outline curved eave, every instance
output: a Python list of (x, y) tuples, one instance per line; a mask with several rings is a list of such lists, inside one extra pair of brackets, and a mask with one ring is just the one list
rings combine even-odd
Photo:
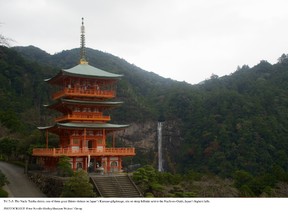
[(47, 126), (43, 127), (36, 127), (40, 130), (45, 130), (54, 128), (54, 126)]
[(88, 101), (82, 100), (64, 99), (62, 98), (56, 101), (56, 102), (49, 105), (45, 105), (43, 106), (52, 109), (58, 109), (56, 108), (64, 104), (73, 105), (91, 106), (100, 106), (104, 107), (111, 108), (117, 107), (123, 104), (123, 102), (101, 101), (96, 101), (90, 100)]
[(129, 125), (123, 125), (104, 123), (73, 123), (67, 122), (69, 123), (56, 123), (55, 125), (51, 126), (42, 127), (38, 127), (39, 130), (43, 130), (54, 131), (61, 128), (66, 129), (85, 129), (83, 128), (90, 129), (103, 129), (115, 131), (116, 130), (121, 130), (129, 127)]
[(81, 64), (69, 69), (62, 69), (58, 74), (51, 78), (43, 80), (46, 82), (53, 83), (57, 83), (57, 81), (65, 76), (76, 77), (89, 78), (104, 79), (108, 79), (115, 80), (119, 79), (124, 76), (122, 75), (116, 74), (108, 72), (105, 71), (89, 65), (90, 64)]
[(93, 129), (110, 129), (115, 130), (120, 129), (124, 129), (130, 126), (128, 125), (120, 125), (116, 124), (102, 123), (57, 123), (58, 127), (65, 128), (77, 128), (82, 129), (86, 128)]

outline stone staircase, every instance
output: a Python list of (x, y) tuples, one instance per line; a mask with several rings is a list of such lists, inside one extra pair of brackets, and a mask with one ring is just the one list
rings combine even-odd
[(125, 197), (142, 197), (142, 195), (140, 191), (139, 191), (137, 187), (132, 180), (130, 176), (126, 175), (122, 175), (102, 176), (98, 176), (94, 175), (96, 176), (90, 176), (91, 182), (93, 183), (96, 190), (98, 194), (102, 197), (120, 197), (118, 198)]

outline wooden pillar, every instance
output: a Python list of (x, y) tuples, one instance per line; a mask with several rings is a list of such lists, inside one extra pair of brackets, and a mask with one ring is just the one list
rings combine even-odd
[(46, 131), (46, 149), (48, 149), (48, 140), (49, 142), (48, 137), (48, 130), (46, 129), (45, 133)]
[[(82, 145), (82, 150), (84, 146), (85, 148), (86, 146), (86, 128), (84, 128), (84, 139)], [(84, 144), (84, 145), (83, 146), (83, 144)]]
[(73, 157), (72, 160), (72, 167), (73, 171), (76, 171), (76, 157)]
[(118, 157), (118, 171), (119, 173), (122, 169), (122, 159), (119, 155)]
[(106, 132), (104, 128), (103, 131), (102, 140), (103, 138), (102, 143), (103, 145), (104, 143), (106, 147)]
[(107, 160), (107, 172), (110, 173), (110, 157), (108, 155)]
[[(97, 165), (97, 158), (95, 156), (94, 158), (93, 171), (96, 171)], [(101, 160), (101, 162), (102, 162), (102, 161)]]
[(115, 148), (115, 131), (113, 131), (113, 148)]
[(48, 157), (45, 157), (44, 160), (44, 164), (45, 170), (48, 170)]

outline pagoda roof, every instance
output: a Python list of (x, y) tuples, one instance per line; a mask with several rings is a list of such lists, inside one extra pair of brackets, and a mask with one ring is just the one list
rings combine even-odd
[(129, 125), (123, 125), (104, 123), (92, 123), (74, 122), (68, 122), (66, 123), (56, 123), (55, 125), (51, 126), (42, 127), (38, 127), (39, 130), (54, 130), (59, 128), (63, 128), (63, 129), (67, 128), (74, 129), (85, 129), (83, 128), (90, 129), (99, 129), (116, 130), (120, 130), (129, 127)]
[(103, 101), (87, 100), (83, 100), (67, 99), (61, 98), (54, 103), (50, 105), (45, 105), (43, 106), (51, 108), (56, 106), (60, 104), (69, 104), (86, 105), (96, 105), (109, 107), (113, 107), (118, 106), (122, 104), (123, 104), (123, 102), (111, 101)]
[(98, 68), (91, 66), (87, 63), (83, 64), (84, 63), (80, 64), (79, 64), (69, 69), (62, 69), (58, 74), (51, 78), (47, 79), (44, 80), (47, 82), (53, 82), (57, 81), (60, 77), (65, 76), (70, 76), (87, 78), (91, 78), (108, 79), (118, 79), (122, 77), (123, 75), (107, 72)]

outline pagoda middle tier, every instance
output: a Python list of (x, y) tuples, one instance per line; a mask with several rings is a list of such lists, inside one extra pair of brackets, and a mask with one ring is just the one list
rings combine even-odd
[(111, 120), (110, 116), (104, 114), (105, 111), (119, 107), (123, 102), (106, 101), (84, 100), (67, 99), (61, 98), (56, 101), (56, 102), (52, 104), (47, 106), (48, 108), (56, 110), (62, 113), (64, 115), (62, 116), (55, 118), (55, 122), (79, 121), (100, 122), (107, 122)]

